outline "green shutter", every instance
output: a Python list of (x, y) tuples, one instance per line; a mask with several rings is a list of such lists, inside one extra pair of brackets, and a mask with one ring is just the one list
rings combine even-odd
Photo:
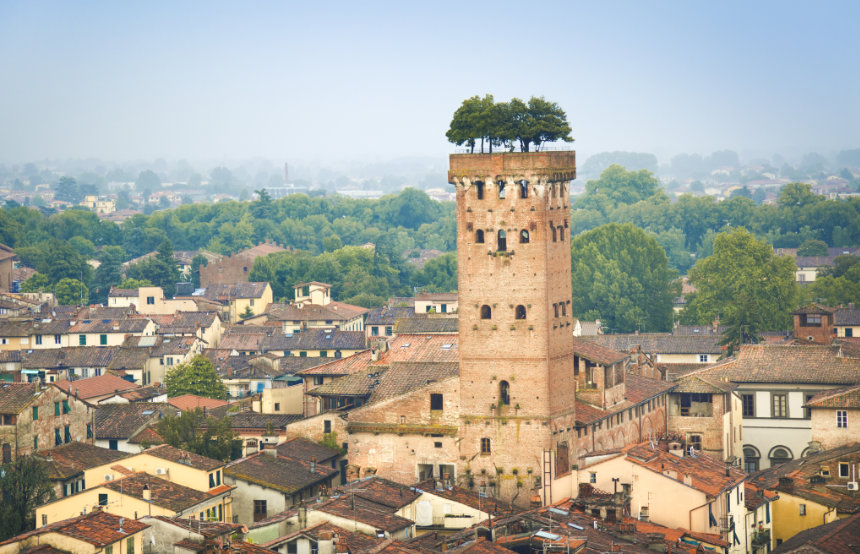
[(32, 417), (33, 421), (37, 421), (38, 419), (38, 406), (34, 406), (32, 409)]

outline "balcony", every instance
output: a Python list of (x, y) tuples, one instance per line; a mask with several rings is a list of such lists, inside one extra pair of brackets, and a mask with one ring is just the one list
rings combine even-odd
[(751, 538), (751, 543), (754, 548), (764, 547), (770, 544), (770, 529), (764, 529), (764, 530), (753, 532)]

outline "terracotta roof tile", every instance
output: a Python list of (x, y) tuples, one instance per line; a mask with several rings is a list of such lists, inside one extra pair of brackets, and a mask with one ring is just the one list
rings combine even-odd
[(80, 442), (72, 442), (49, 450), (41, 450), (37, 453), (38, 457), (46, 460), (55, 478), (65, 478), (91, 468), (119, 461), (131, 455), (127, 453), (108, 449)]
[(99, 376), (72, 381), (64, 380), (57, 381), (55, 385), (67, 393), (73, 388), (73, 395), (85, 400), (91, 398), (117, 392), (130, 390), (138, 387), (139, 385), (112, 374), (105, 374)]
[(351, 552), (369, 552), (386, 540), (377, 538), (377, 537), (353, 532), (325, 521), (300, 530), (285, 535), (260, 546), (274, 549), (295, 539), (300, 536), (305, 536), (319, 542), (322, 533), (328, 533), (337, 539), (337, 544), (348, 549)]
[(721, 354), (722, 350), (719, 344), (721, 337), (717, 335), (707, 335), (703, 336), (691, 335), (674, 335), (666, 333), (644, 333), (638, 334), (602, 335), (582, 338), (617, 351), (628, 352), (639, 345), (646, 353), (677, 354)]
[(258, 452), (246, 458), (233, 462), (225, 468), (224, 473), (229, 476), (288, 494), (292, 494), (319, 483), (325, 482), (336, 474), (338, 470), (319, 463), (302, 462), (295, 459), (285, 458), (264, 452)]
[(680, 393), (693, 393), (720, 394), (728, 392), (737, 388), (737, 386), (729, 382), (722, 381), (706, 376), (698, 374), (682, 377), (676, 381), (677, 385), (673, 392)]
[(313, 459), (318, 462), (324, 462), (340, 456), (340, 451), (328, 447), (303, 437), (294, 437), (278, 445), (276, 449), (279, 456), (287, 458), (309, 462)]
[(860, 408), (860, 385), (853, 385), (851, 386), (823, 391), (817, 394), (809, 401), (805, 405), (806, 407), (819, 408), (851, 408), (856, 409)]
[(626, 397), (629, 402), (636, 404), (643, 402), (673, 388), (677, 385), (673, 382), (654, 379), (633, 374), (627, 374), (625, 377), (625, 383)]
[(459, 331), (459, 320), (457, 316), (437, 316), (431, 317), (416, 315), (415, 317), (403, 318), (396, 321), (394, 332), (397, 334), (441, 334), (446, 335), (457, 334)]
[(0, 414), (17, 414), (31, 403), (39, 391), (37, 383), (2, 383), (0, 386)]
[(378, 476), (374, 476), (351, 482), (341, 488), (351, 497), (353, 492), (358, 497), (374, 503), (381, 507), (392, 512), (396, 511), (405, 506), (410, 504), (419, 497), (420, 493), (413, 488)]
[(22, 366), (26, 369), (53, 369), (76, 368), (106, 368), (121, 349), (116, 346), (90, 347), (65, 347), (58, 349), (48, 349), (34, 350), (26, 354)]
[(391, 341), (389, 349), (381, 355), (375, 365), (385, 365), (397, 362), (459, 362), (458, 335), (400, 334)]
[(415, 313), (414, 307), (389, 307), (385, 306), (372, 308), (369, 312), (365, 323), (365, 327), (372, 325), (394, 325), (398, 319), (414, 317)]
[(380, 383), (386, 372), (386, 368), (370, 367), (362, 371), (337, 378), (330, 382), (310, 389), (307, 394), (313, 396), (354, 396), (369, 397), (375, 388)]
[(839, 308), (834, 315), (834, 325), (841, 326), (856, 326), (860, 325), (860, 309), (856, 308)]
[(146, 473), (139, 472), (119, 479), (106, 482), (98, 486), (132, 497), (143, 500), (144, 494), (144, 488), (147, 487), (150, 492), (152, 504), (161, 507), (166, 508), (174, 512), (180, 512), (213, 498), (209, 493), (196, 490), (174, 482), (168, 481)]
[(170, 461), (187, 465), (196, 469), (207, 471), (211, 471), (224, 466), (224, 462), (200, 455), (182, 450), (169, 445), (159, 445), (146, 450), (145, 453), (155, 457)]
[(194, 520), (187, 518), (173, 518), (159, 515), (151, 517), (153, 518), (191, 532), (201, 535), (207, 539), (211, 539), (230, 534), (237, 531), (241, 532), (243, 525), (236, 523), (217, 522), (211, 521)]
[[(353, 374), (368, 368), (372, 359), (372, 355), (370, 350), (365, 350), (355, 354), (328, 362), (317, 366), (295, 372), (296, 375), (304, 376), (311, 375), (340, 376)], [(294, 357), (284, 358), (284, 360), (290, 359)]]
[(238, 413), (228, 413), (227, 416), (231, 421), (231, 425), (234, 430), (249, 429), (266, 429), (271, 425), (276, 430), (281, 429), (285, 429), (288, 424), (298, 420), (302, 419), (302, 415), (284, 414), (264, 414), (253, 412), (240, 412)]
[[(17, 536), (2, 542), (0, 545), (6, 545), (21, 541), (27, 538), (49, 533), (56, 533), (67, 536), (92, 544), (99, 549), (124, 539), (130, 535), (142, 531), (150, 526), (129, 518), (123, 518), (98, 509), (87, 514), (56, 522)], [(119, 520), (123, 520), (122, 525)]]
[(69, 328), (68, 332), (73, 334), (114, 333), (142, 333), (150, 323), (148, 319), (130, 318), (123, 318), (121, 319), (85, 319), (77, 323)]
[(621, 362), (629, 358), (628, 354), (601, 345), (590, 340), (574, 337), (573, 342), (574, 354), (587, 359), (593, 362), (606, 366)]
[(260, 298), (264, 295), (268, 283), (264, 282), (245, 282), (241, 283), (214, 283), (207, 286), (203, 291), (201, 296), (209, 300), (227, 303), (235, 299)]
[(94, 419), (94, 434), (97, 439), (127, 439), (139, 432), (144, 428), (156, 422), (164, 415), (175, 415), (176, 410), (163, 403), (154, 403), (144, 402), (142, 403), (112, 404), (101, 404), (96, 411)]
[(844, 358), (838, 356), (839, 346), (795, 345), (784, 346), (762, 345), (745, 345), (740, 348), (737, 359), (702, 370), (701, 374), (740, 383), (832, 384), (837, 385), (856, 384), (860, 379), (860, 359)]
[(392, 512), (381, 511), (379, 504), (368, 500), (358, 495), (347, 494), (314, 507), (318, 511), (345, 518), (349, 521), (357, 521), (391, 533), (395, 532), (413, 525), (411, 520), (396, 515)]
[(519, 512), (521, 510), (500, 500), (494, 499), (489, 504), (486, 498), (481, 497), (477, 492), (456, 486), (444, 486), (437, 487), (437, 481), (433, 479), (429, 479), (415, 485), (415, 489), (468, 506), (474, 509), (486, 512), (494, 510), (498, 510), (507, 513)]
[(374, 403), (405, 394), (411, 391), (431, 383), (457, 377), (459, 373), (459, 365), (455, 362), (393, 362), (388, 371), (381, 377), (379, 385), (372, 392), (369, 402)]
[(677, 456), (666, 451), (659, 447), (652, 449), (648, 442), (626, 447), (621, 450), (626, 454), (626, 459), (636, 464), (665, 475), (667, 471), (675, 472), (670, 478), (683, 482), (685, 479), (689, 479), (689, 486), (704, 493), (714, 496), (746, 480), (746, 474), (741, 470), (734, 468), (728, 469), (728, 476), (726, 465), (721, 461), (704, 454), (699, 454), (695, 457), (687, 456)]

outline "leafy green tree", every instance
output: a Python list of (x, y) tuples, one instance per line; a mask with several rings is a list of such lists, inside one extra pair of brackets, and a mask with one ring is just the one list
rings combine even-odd
[(415, 281), (418, 286), (430, 292), (455, 292), (458, 286), (457, 261), (457, 256), (456, 252), (450, 252), (428, 260), (415, 277)]
[(823, 197), (812, 192), (811, 185), (804, 183), (788, 183), (782, 187), (778, 200), (778, 205), (782, 208), (803, 208), (823, 200)]
[(651, 198), (658, 192), (659, 182), (651, 173), (645, 170), (629, 171), (618, 165), (610, 165), (601, 175), (599, 179), (586, 182), (585, 193), (577, 203), (576, 208), (594, 209), (599, 211), (605, 215), (620, 204), (632, 204)]
[(548, 101), (543, 97), (530, 97), (527, 106), (517, 99), (511, 101), (511, 112), (509, 116), (513, 122), (511, 135), (518, 141), (522, 152), (529, 152), (532, 144), (537, 150), (542, 143), (560, 140), (572, 143), (571, 128), (567, 121), (567, 116), (557, 103)]
[(112, 286), (119, 285), (122, 281), (122, 264), (125, 257), (125, 253), (121, 246), (105, 246), (101, 251), (99, 255), (100, 264), (95, 273), (92, 295), (94, 302), (101, 303), (106, 303), (108, 295)]
[(797, 250), (797, 256), (828, 256), (828, 245), (823, 241), (815, 239), (806, 239)]
[(215, 370), (211, 361), (205, 357), (198, 355), (189, 361), (178, 365), (167, 373), (165, 377), (165, 384), (169, 398), (186, 394), (192, 394), (217, 399), (227, 399), (227, 390), (220, 377)]
[(492, 95), (486, 95), (483, 99), (478, 96), (474, 96), (465, 100), (455, 112), (446, 135), (449, 141), (459, 146), (466, 144), (470, 149), (473, 154), (477, 139), (481, 139), (481, 152), (483, 152), (484, 138), (488, 135), (490, 112), (494, 103)]
[(82, 256), (88, 259), (94, 256), (96, 249), (92, 241), (81, 236), (75, 236), (69, 239), (69, 244)]
[(173, 248), (170, 240), (166, 239), (159, 246), (155, 255), (130, 266), (127, 271), (127, 276), (136, 279), (145, 279), (162, 288), (166, 297), (172, 297), (175, 290), (175, 284), (179, 281), (180, 275), (173, 254)]
[(46, 275), (39, 273), (37, 273), (28, 279), (20, 284), (20, 288), (21, 292), (29, 293), (44, 292), (52, 292), (52, 284)]
[(161, 188), (161, 181), (157, 174), (151, 170), (147, 169), (140, 172), (135, 182), (135, 190), (156, 190)]
[(197, 254), (192, 258), (191, 269), (191, 275), (193, 284), (195, 288), (200, 288), (200, 267), (204, 267), (208, 265), (208, 260), (205, 256), (201, 254)]
[(0, 495), (4, 499), (0, 506), (0, 540), (4, 540), (35, 528), (35, 508), (55, 498), (55, 494), (45, 462), (35, 456), (19, 457), (16, 461), (0, 465)]
[(680, 293), (680, 285), (675, 271), (669, 268), (666, 255), (653, 236), (630, 224), (610, 223), (577, 236), (571, 241), (573, 298), (572, 312), (577, 317), (588, 319), (598, 318), (613, 332), (629, 332), (640, 330), (645, 332), (668, 331), (672, 327), (673, 301)]
[(689, 273), (690, 281), (698, 291), (690, 296), (682, 320), (689, 323), (708, 324), (719, 316), (722, 321), (729, 321), (738, 327), (749, 325), (751, 330), (757, 331), (789, 329), (791, 325), (791, 311), (796, 308), (801, 299), (800, 291), (794, 276), (796, 267), (791, 257), (777, 257), (769, 244), (756, 238), (745, 228), (739, 227), (717, 235), (714, 240), (712, 255), (697, 261)]
[(231, 422), (229, 417), (220, 418), (206, 417), (201, 409), (190, 411), (184, 411), (177, 416), (166, 416), (159, 421), (157, 427), (158, 433), (167, 444), (183, 450), (222, 461), (226, 461), (239, 456), (232, 456), (236, 441), (236, 436), (232, 429)]
[(253, 191), (257, 194), (258, 199), (251, 203), (250, 212), (253, 217), (257, 219), (274, 219), (277, 213), (277, 209), (274, 205), (270, 196), (265, 188)]
[(152, 287), (153, 283), (146, 279), (141, 279), (127, 278), (122, 280), (118, 287), (122, 289), (137, 289), (143, 287)]
[(57, 302), (62, 305), (87, 305), (89, 302), (89, 290), (79, 279), (63, 278), (57, 282), (54, 288)]
[(67, 177), (61, 177), (58, 183), (55, 187), (55, 199), (72, 203), (78, 203), (82, 197), (79, 190), (76, 180), (74, 178), (65, 176)]
[(242, 320), (247, 319), (254, 316), (255, 315), (253, 311), (250, 306), (246, 306), (245, 310), (240, 314), (239, 315), (239, 316)]

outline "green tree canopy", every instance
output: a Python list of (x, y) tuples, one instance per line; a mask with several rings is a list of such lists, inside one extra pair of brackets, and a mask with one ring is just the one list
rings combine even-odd
[(217, 399), (227, 399), (227, 390), (220, 377), (215, 370), (214, 366), (210, 360), (203, 356), (197, 355), (192, 360), (178, 365), (168, 372), (165, 377), (165, 384), (169, 398), (186, 394), (192, 394)]
[(511, 147), (516, 142), (522, 152), (529, 152), (532, 146), (539, 148), (542, 143), (560, 140), (571, 142), (571, 129), (564, 111), (554, 102), (548, 101), (542, 97), (531, 97), (527, 103), (518, 98), (514, 98), (509, 102), (496, 103), (492, 95), (487, 94), (482, 98), (474, 96), (465, 100), (455, 112), (446, 135), (449, 141), (458, 145), (467, 145), (472, 153), (479, 138), (481, 142), (481, 153), (486, 140), (489, 144), (489, 153), (495, 145)]
[(828, 247), (825, 242), (817, 239), (806, 239), (800, 246), (797, 251), (797, 256), (828, 256)]
[(144, 259), (130, 266), (127, 271), (127, 276), (136, 279), (147, 280), (163, 289), (166, 297), (172, 297), (175, 290), (175, 285), (181, 277), (174, 258), (172, 244), (169, 239), (165, 239), (159, 246), (155, 255)]
[(585, 194), (577, 204), (578, 208), (595, 209), (606, 214), (619, 205), (628, 205), (649, 199), (657, 193), (659, 188), (659, 182), (648, 170), (628, 171), (620, 165), (612, 165), (603, 171), (599, 179), (586, 182)]
[(724, 323), (744, 332), (751, 337), (758, 336), (762, 331), (787, 329), (791, 327), (791, 311), (795, 309), (801, 300), (799, 287), (795, 281), (795, 262), (789, 257), (776, 256), (771, 246), (764, 241), (757, 239), (746, 228), (738, 227), (716, 235), (713, 245), (713, 254), (696, 262), (689, 272), (690, 283), (698, 290), (689, 297), (681, 320), (689, 323), (708, 324), (718, 317)]
[(666, 254), (654, 237), (631, 224), (607, 224), (577, 236), (571, 242), (573, 299), (572, 312), (577, 317), (587, 319), (599, 318), (612, 332), (631, 332), (637, 330), (645, 332), (669, 331), (672, 327), (673, 299), (681, 293), (676, 271), (669, 268)]
[(6, 539), (35, 528), (35, 508), (53, 499), (55, 495), (45, 462), (37, 457), (19, 457), (16, 461), (0, 466), (0, 493), (4, 501), (0, 504), (0, 540)]
[(177, 448), (222, 461), (226, 461), (239, 456), (232, 456), (237, 438), (231, 427), (231, 422), (229, 417), (220, 418), (206, 417), (200, 408), (192, 411), (183, 411), (179, 416), (166, 416), (158, 422), (157, 429), (158, 433), (166, 443)]
[(77, 279), (64, 278), (57, 282), (54, 288), (57, 302), (62, 305), (87, 305), (89, 302), (89, 291), (85, 284)]
[(137, 289), (143, 287), (152, 287), (153, 283), (147, 279), (143, 279), (125, 278), (118, 286), (118, 288), (125, 289)]

